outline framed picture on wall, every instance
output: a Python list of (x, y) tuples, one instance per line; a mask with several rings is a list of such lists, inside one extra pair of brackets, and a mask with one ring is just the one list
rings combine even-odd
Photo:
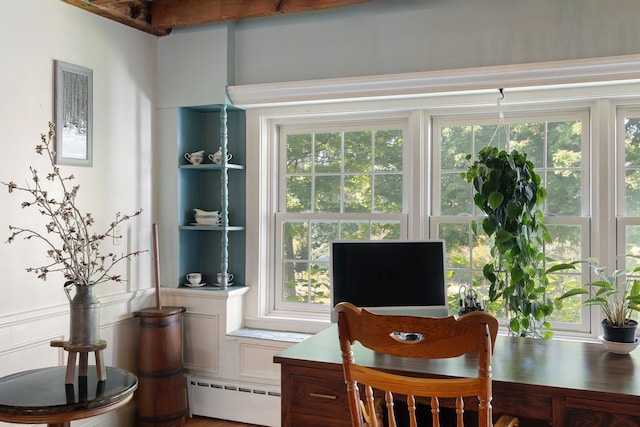
[(56, 60), (55, 65), (55, 76), (54, 80), (55, 94), (56, 158), (56, 163), (60, 165), (92, 166), (92, 127), (93, 112), (92, 107), (93, 100), (92, 89), (92, 70), (84, 67)]

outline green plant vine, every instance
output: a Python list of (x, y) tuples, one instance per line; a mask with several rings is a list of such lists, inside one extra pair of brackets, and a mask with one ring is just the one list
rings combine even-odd
[[(544, 245), (551, 242), (551, 237), (543, 221), (544, 217), (541, 206), (546, 197), (546, 190), (541, 185), (541, 177), (535, 173), (533, 164), (525, 155), (514, 150), (508, 153), (489, 146), (479, 151), (478, 157), (461, 176), (469, 183), (474, 183), (474, 204), (488, 216), (482, 221), (482, 229), (493, 241), (491, 252), (492, 259), (483, 267), (483, 276), (489, 283), (489, 298), (491, 302), (502, 299), (510, 315), (509, 328), (512, 334), (524, 337), (549, 338), (553, 336), (547, 317), (553, 312), (554, 303), (546, 291), (549, 284), (545, 269), (547, 261), (544, 252)], [(474, 220), (471, 230), (478, 235), (478, 224)], [(471, 160), (472, 155), (467, 155), (467, 160)]]

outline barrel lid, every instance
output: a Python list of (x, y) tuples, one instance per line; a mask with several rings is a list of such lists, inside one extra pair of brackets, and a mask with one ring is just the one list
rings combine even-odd
[(173, 315), (187, 311), (185, 307), (166, 307), (158, 308), (154, 307), (150, 307), (135, 312), (133, 313), (134, 317), (164, 317)]

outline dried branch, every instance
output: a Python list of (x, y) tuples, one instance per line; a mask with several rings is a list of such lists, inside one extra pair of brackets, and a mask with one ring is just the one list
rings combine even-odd
[[(64, 197), (59, 201), (49, 196), (36, 170), (30, 166), (32, 184), (28, 182), (22, 187), (12, 181), (8, 183), (2, 182), (10, 192), (19, 191), (27, 193), (31, 196), (31, 200), (22, 202), (22, 208), (37, 207), (40, 213), (47, 218), (48, 222), (45, 226), (46, 234), (27, 228), (8, 226), (11, 233), (6, 243), (12, 243), (19, 235), (27, 240), (35, 238), (42, 241), (48, 246), (47, 257), (51, 259), (51, 263), (38, 267), (28, 267), (26, 271), (35, 273), (39, 279), (46, 280), (48, 274), (54, 272), (62, 272), (66, 281), (85, 286), (109, 281), (122, 282), (122, 276), (110, 273), (116, 264), (126, 259), (128, 260), (146, 251), (139, 251), (118, 255), (111, 253), (100, 255), (100, 244), (106, 237), (116, 237), (114, 231), (120, 224), (142, 214), (141, 209), (130, 215), (124, 215), (119, 212), (104, 233), (92, 233), (91, 228), (95, 222), (91, 213), (83, 214), (77, 207), (76, 202), (79, 186), (70, 184), (74, 176), (63, 176), (55, 163), (55, 151), (52, 146), (55, 135), (55, 124), (49, 122), (49, 133), (41, 135), (42, 144), (36, 145), (36, 153), (48, 156), (52, 169), (46, 176), (47, 181), (60, 185)], [(59, 238), (60, 242), (53, 242)]]

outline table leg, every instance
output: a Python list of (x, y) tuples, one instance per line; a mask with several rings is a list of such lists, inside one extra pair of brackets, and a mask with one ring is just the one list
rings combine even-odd
[(59, 423), (50, 423), (49, 422), (48, 427), (70, 427), (70, 423), (68, 420), (67, 422)]
[(80, 352), (79, 365), (79, 376), (87, 376), (88, 364), (88, 352)]
[(72, 384), (74, 383), (74, 379), (76, 362), (76, 357), (77, 353), (73, 351), (70, 351), (68, 355), (68, 359), (65, 379), (65, 383), (68, 384)]
[(96, 350), (95, 353), (97, 376), (98, 381), (104, 381), (107, 379), (106, 376), (106, 370), (104, 365), (104, 361), (102, 355), (102, 350)]

